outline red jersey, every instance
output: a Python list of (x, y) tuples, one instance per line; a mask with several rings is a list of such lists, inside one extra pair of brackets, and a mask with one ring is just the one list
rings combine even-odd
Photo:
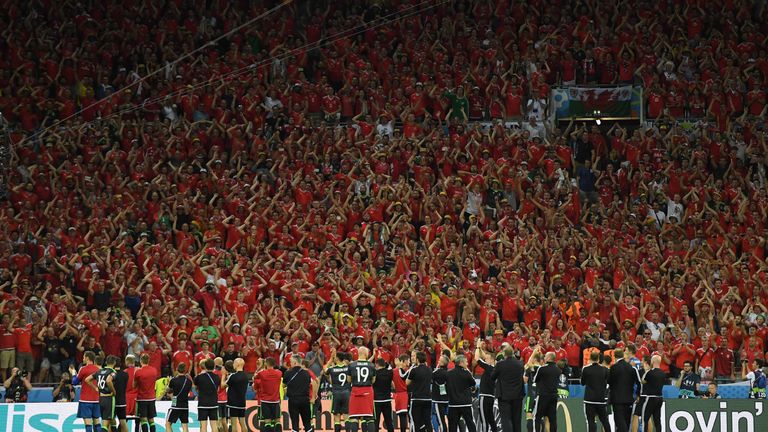
[(20, 327), (16, 327), (13, 331), (16, 337), (16, 348), (17, 352), (24, 353), (31, 353), (32, 351), (31, 341), (32, 333), (32, 324), (28, 324)]
[(212, 352), (208, 352), (206, 353), (201, 351), (201, 352), (196, 353), (194, 356), (194, 363), (195, 367), (199, 367), (198, 366), (202, 360), (213, 359), (215, 358), (215, 356)]
[(0, 350), (13, 349), (15, 348), (15, 335), (12, 329), (8, 328), (4, 326), (0, 326)]
[(152, 366), (147, 365), (136, 369), (134, 376), (134, 384), (137, 389), (137, 401), (154, 401), (156, 396), (155, 387), (156, 382), (159, 377), (159, 373), (157, 369)]
[[(99, 403), (99, 393), (95, 388), (89, 385), (83, 384), (81, 389), (80, 402), (87, 403)], [(92, 375), (100, 370), (100, 368), (93, 364), (82, 366), (77, 375), (77, 378), (80, 383), (85, 383), (86, 378)]]
[[(224, 387), (220, 386), (217, 395), (217, 399), (218, 403), (226, 403), (227, 401), (227, 389)], [(213, 373), (218, 376), (219, 376), (220, 382), (225, 382), (223, 375), (223, 370), (218, 368), (216, 369), (215, 369)]]
[(130, 399), (135, 400), (137, 396), (138, 391), (133, 385), (135, 377), (135, 374), (138, 369), (132, 366), (125, 369), (125, 371), (128, 375), (127, 385), (126, 392), (126, 396)]
[(266, 402), (275, 403), (280, 402), (280, 387), (282, 380), (282, 372), (277, 369), (265, 369), (257, 373), (254, 377), (254, 389), (256, 392), (257, 400), (260, 402)]
[(713, 361), (715, 357), (714, 351), (710, 348), (704, 349), (703, 347), (696, 350), (696, 359), (698, 362), (699, 367), (704, 368), (711, 368), (713, 365)]
[(401, 375), (401, 368), (396, 368), (393, 372), (393, 384), (395, 393), (407, 392), (407, 386), (405, 380)]
[(186, 350), (180, 350), (173, 353), (172, 358), (172, 366), (173, 370), (176, 370), (179, 364), (185, 364), (187, 368), (187, 372), (192, 370), (192, 361), (193, 357), (190, 351)]

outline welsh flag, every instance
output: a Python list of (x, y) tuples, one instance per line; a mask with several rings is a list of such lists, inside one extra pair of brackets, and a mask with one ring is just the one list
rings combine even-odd
[(622, 86), (609, 88), (587, 87), (573, 87), (557, 90), (555, 94), (555, 107), (559, 117), (593, 117), (598, 110), (600, 117), (632, 117), (632, 110), (633, 90), (632, 86)]

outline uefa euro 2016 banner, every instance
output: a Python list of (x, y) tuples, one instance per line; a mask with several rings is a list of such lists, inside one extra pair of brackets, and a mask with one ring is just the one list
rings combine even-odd
[[(673, 432), (768, 432), (768, 416), (765, 405), (768, 401), (758, 401), (745, 399), (691, 400), (667, 399), (662, 415), (664, 426), (663, 431)], [(30, 403), (28, 404), (0, 404), (0, 431), (21, 432), (62, 432), (85, 431), (82, 421), (76, 418), (77, 403)], [(582, 399), (566, 399), (558, 403), (558, 430), (568, 432), (587, 432)], [(329, 401), (323, 401), (323, 411), (316, 419), (315, 429), (320, 432), (332, 432), (333, 426)], [(250, 402), (247, 412), (247, 423), (250, 431), (258, 431), (258, 411), (255, 402)], [(156, 422), (158, 432), (166, 432), (164, 428), (165, 416), (171, 402), (157, 402), (157, 410), (159, 415)], [(196, 402), (190, 402), (190, 421), (189, 428), (191, 432), (200, 432), (196, 414)], [(290, 430), (287, 413), (287, 403), (283, 401), (283, 430)], [(178, 423), (173, 430), (180, 430)]]

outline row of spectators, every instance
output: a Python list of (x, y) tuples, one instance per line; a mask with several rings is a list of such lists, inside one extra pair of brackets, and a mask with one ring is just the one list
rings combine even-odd
[[(12, 122), (13, 164), (10, 198), (0, 206), (0, 313), (0, 375), (17, 364), (37, 381), (53, 381), (87, 350), (117, 354), (148, 352), (160, 368), (214, 354), (244, 357), (251, 372), (260, 358), (303, 352), (319, 367), (334, 347), (341, 352), (363, 343), (387, 359), (414, 348), (434, 353), (445, 347), (472, 356), (480, 338), (489, 350), (508, 340), (526, 357), (537, 344), (554, 351), (577, 371), (585, 349), (609, 350), (633, 342), (640, 354), (659, 353), (672, 374), (690, 359), (705, 377), (732, 377), (742, 362), (765, 357), (767, 304), (765, 248), (766, 195), (765, 138), (766, 10), (759, 1), (677, 3), (574, 1), (294, 1), (269, 16), (270, 25), (251, 25), (210, 45), (205, 44), (277, 5), (277, 1), (211, 2), (61, 2), (55, 9), (40, 2), (0, 2), (0, 108)], [(694, 111), (712, 121), (692, 126), (629, 129), (543, 122), (551, 85), (636, 82), (647, 88), (649, 116), (665, 119)], [(470, 120), (524, 116), (523, 128), (510, 129), (497, 122), (485, 130)], [(203, 50), (175, 63), (179, 55), (199, 47)]]

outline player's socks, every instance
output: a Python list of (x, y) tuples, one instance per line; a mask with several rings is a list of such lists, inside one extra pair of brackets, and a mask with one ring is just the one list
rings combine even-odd
[(85, 425), (85, 432), (93, 432), (93, 428), (92, 425)]
[(282, 423), (282, 421), (278, 419), (279, 420), (274, 420), (273, 425), (273, 431), (276, 432), (283, 432)]
[(357, 421), (356, 420), (354, 421), (347, 421), (347, 429), (346, 427), (347, 432), (358, 432), (358, 430), (359, 426)]
[(407, 413), (403, 412), (397, 414), (400, 428), (400, 432), (408, 432), (408, 417)]
[(341, 422), (335, 422), (334, 425), (334, 432), (340, 432), (342, 431), (342, 427)]
[(367, 424), (367, 431), (370, 432), (376, 432), (376, 425), (374, 419), (370, 418), (369, 418)]
[(534, 432), (534, 423), (533, 419), (527, 419), (526, 422), (527, 431), (530, 432)]
[(141, 422), (141, 431), (144, 432), (150, 432), (149, 426), (148, 422)]
[(155, 424), (153, 420), (150, 420), (149, 425), (149, 431), (152, 432), (156, 432), (156, 428)]

